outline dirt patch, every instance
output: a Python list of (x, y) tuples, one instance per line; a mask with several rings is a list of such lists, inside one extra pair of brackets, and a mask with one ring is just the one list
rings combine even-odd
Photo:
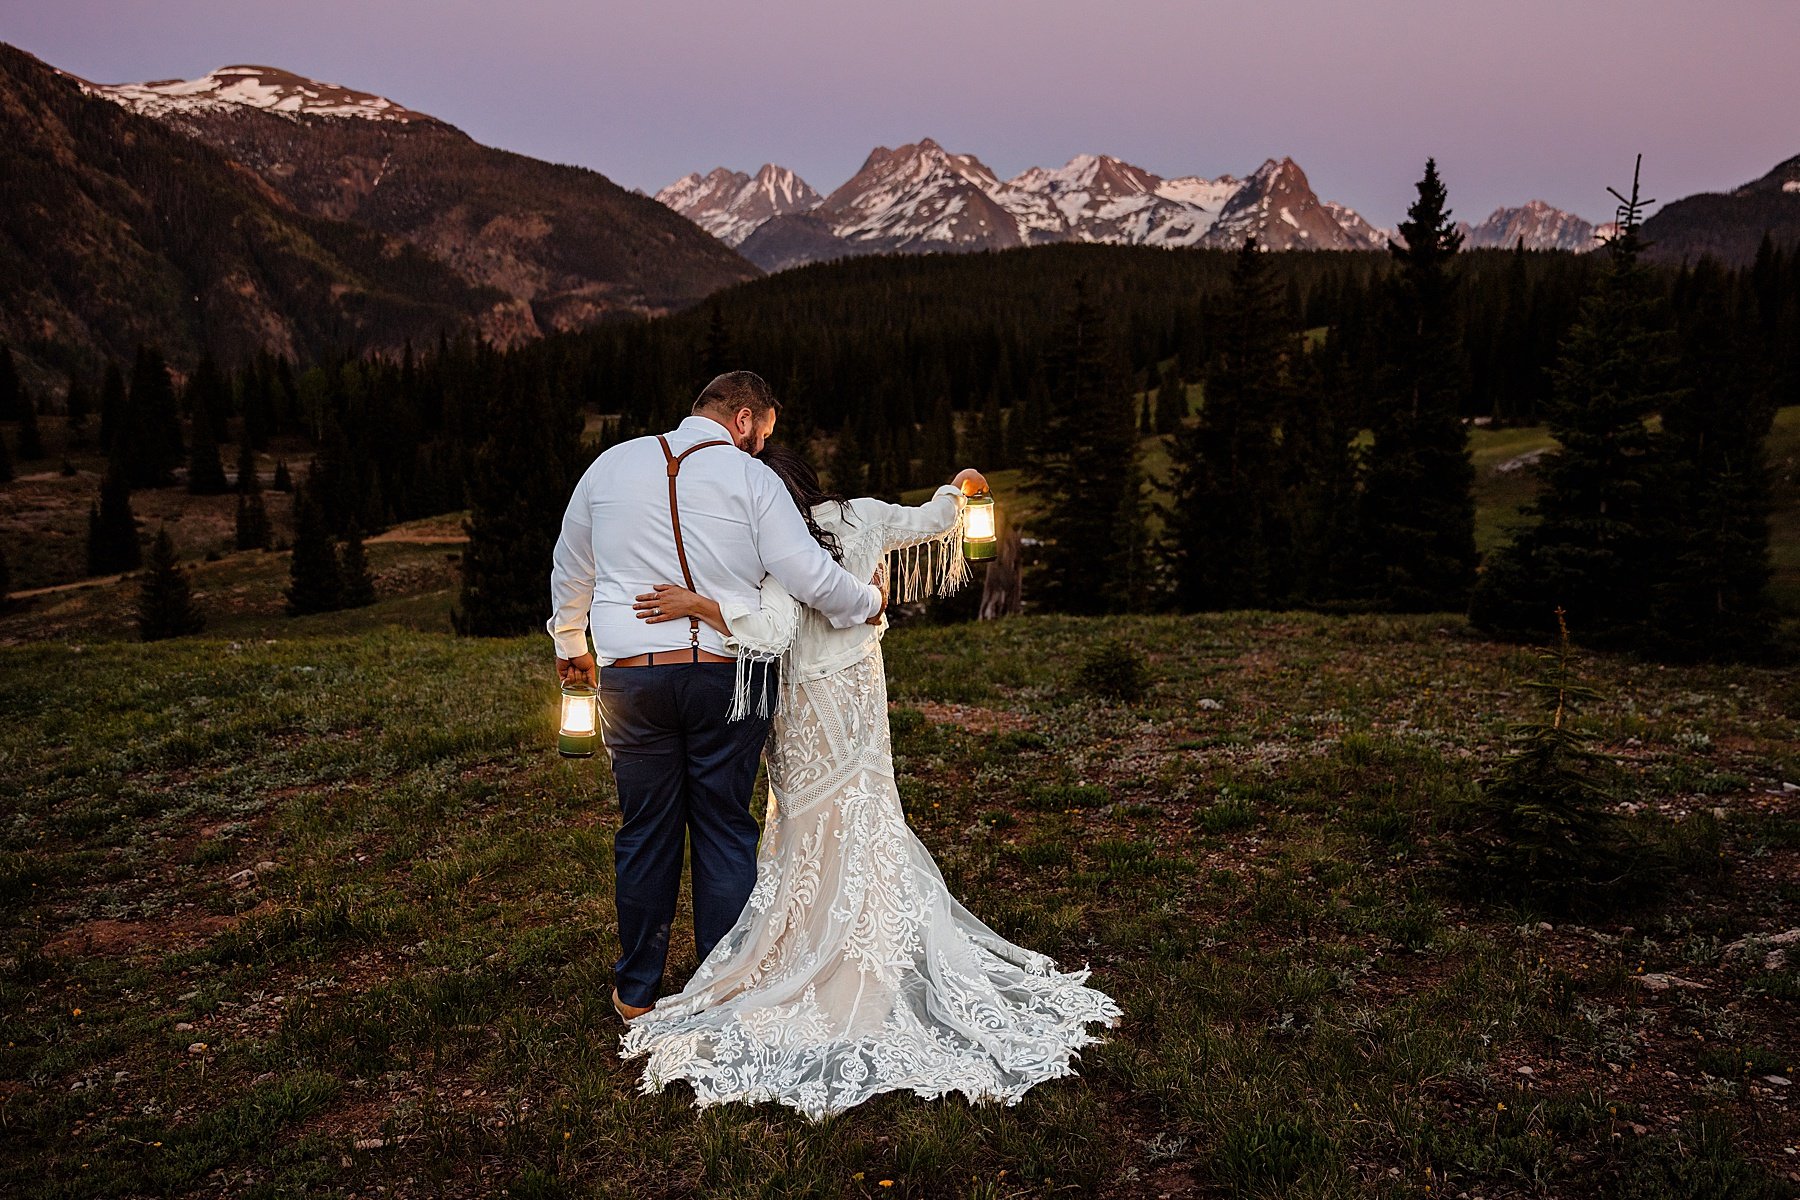
[(59, 934), (45, 945), (44, 952), (52, 957), (83, 957), (87, 956), (126, 957), (143, 952), (163, 953), (188, 947), (207, 940), (242, 920), (245, 915), (187, 914), (156, 921), (125, 921), (98, 919), (83, 922)]
[(951, 725), (975, 732), (990, 732), (1023, 730), (1031, 727), (1031, 721), (1017, 713), (971, 705), (923, 701), (914, 705), (932, 724)]

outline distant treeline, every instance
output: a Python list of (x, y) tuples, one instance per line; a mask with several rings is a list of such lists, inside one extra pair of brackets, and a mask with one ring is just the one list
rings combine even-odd
[[(302, 366), (266, 354), (225, 368), (209, 359), (178, 389), (153, 349), (99, 379), (72, 377), (62, 394), (30, 394), (0, 361), (0, 419), (21, 422), (10, 452), (0, 434), (0, 474), (39, 445), (35, 415), (65, 410), (79, 432), (95, 417), (115, 475), (106, 509), (116, 538), (127, 488), (167, 485), (185, 460), (190, 489), (219, 490), (227, 454), (286, 438), (314, 451), (302, 489), (324, 528), (344, 540), (400, 520), (470, 508), (474, 527), (462, 624), (491, 632), (531, 628), (556, 521), (574, 475), (610, 439), (675, 424), (713, 373), (747, 367), (768, 377), (786, 406), (780, 437), (813, 449), (838, 487), (886, 494), (942, 478), (958, 463), (1028, 467), (1050, 522), (1100, 465), (1079, 458), (1087, 432), (1114, 455), (1146, 434), (1169, 437), (1178, 507), (1166, 516), (1174, 542), (1150, 546), (1141, 521), (1141, 479), (1101, 502), (1114, 510), (1088, 532), (1142, 544), (1104, 551), (1119, 587), (1066, 587), (1058, 571), (1096, 569), (1047, 526), (1036, 600), (1079, 610), (1104, 594), (1129, 607), (1293, 604), (1454, 608), (1466, 604), (1475, 581), (1464, 421), (1570, 426), (1572, 353), (1595, 355), (1593, 297), (1619, 292), (1617, 255), (1459, 249), (1433, 172), (1407, 225), (1414, 249), (1384, 254), (1264, 253), (1072, 244), (976, 255), (870, 257), (801, 268), (730, 288), (682, 314), (611, 324), (503, 352), (462, 337), (381, 360), (347, 357)], [(1733, 453), (1760, 454), (1754, 414), (1800, 401), (1800, 255), (1765, 243), (1751, 268), (1654, 268), (1640, 263), (1630, 252), (1635, 349), (1668, 392), (1751, 414)], [(1671, 402), (1660, 392), (1632, 410), (1651, 421)], [(1735, 481), (1763, 468), (1737, 459), (1725, 465)], [(1279, 476), (1282, 496), (1246, 487)], [(1741, 503), (1753, 509), (1767, 494), (1751, 485)], [(1190, 566), (1205, 558), (1218, 569), (1203, 579)], [(1103, 406), (1105, 430), (1082, 425)], [(1190, 384), (1204, 397), (1190, 413)]]

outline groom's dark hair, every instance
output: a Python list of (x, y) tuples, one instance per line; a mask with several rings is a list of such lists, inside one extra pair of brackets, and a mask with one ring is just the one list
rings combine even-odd
[(692, 409), (697, 413), (708, 411), (734, 413), (743, 408), (749, 408), (758, 420), (771, 411), (780, 414), (781, 406), (766, 381), (754, 372), (739, 369), (721, 374), (710, 381), (699, 394)]

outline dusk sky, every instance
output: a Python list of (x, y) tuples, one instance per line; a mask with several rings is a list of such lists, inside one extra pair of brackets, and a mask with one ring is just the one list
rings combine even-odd
[(228, 63), (260, 63), (381, 94), (449, 121), (486, 144), (597, 169), (623, 185), (653, 191), (690, 170), (783, 163), (824, 193), (852, 175), (872, 147), (933, 137), (952, 151), (974, 153), (1004, 178), (1032, 165), (1057, 166), (1079, 152), (1108, 152), (1163, 175), (1248, 173), (1266, 157), (1292, 155), (1322, 198), (1345, 202), (1383, 226), (1400, 219), (1427, 155), (1437, 156), (1456, 216), (1477, 222), (1496, 206), (1540, 198), (1596, 221), (1611, 215), (1606, 185), (1628, 187), (1633, 155), (1643, 152), (1646, 194), (1662, 200), (1744, 184), (1800, 150), (1800, 3), (1795, 0), (1359, 0), (1352, 2), (1113, 0), (935, 0), (882, 4), (804, 0), (619, 4), (569, 0), (153, 0), (0, 0), (0, 39), (100, 83), (191, 77)]

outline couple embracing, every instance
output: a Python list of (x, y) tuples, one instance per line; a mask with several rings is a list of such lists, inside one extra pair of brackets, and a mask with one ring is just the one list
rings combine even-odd
[[(919, 507), (829, 494), (800, 454), (769, 441), (780, 406), (760, 376), (736, 370), (711, 381), (676, 430), (615, 445), (592, 462), (574, 489), (554, 556), (550, 631), (564, 682), (597, 682), (603, 734), (622, 813), (614, 845), (619, 939), (613, 1003), (626, 1025), (621, 1054), (646, 1057), (644, 1091), (686, 1080), (699, 1103), (779, 1101), (818, 1119), (891, 1089), (1013, 1103), (1036, 1082), (1071, 1073), (1075, 1052), (1121, 1016), (1116, 1003), (1072, 972), (997, 935), (951, 896), (930, 854), (906, 824), (894, 775), (881, 644), (887, 603), (950, 590), (967, 578), (958, 540), (966, 494), (986, 488), (978, 471), (964, 471)], [(658, 998), (687, 848), (699, 969), (683, 990)], [(749, 807), (759, 759), (766, 757), (770, 796), (761, 833)]]

